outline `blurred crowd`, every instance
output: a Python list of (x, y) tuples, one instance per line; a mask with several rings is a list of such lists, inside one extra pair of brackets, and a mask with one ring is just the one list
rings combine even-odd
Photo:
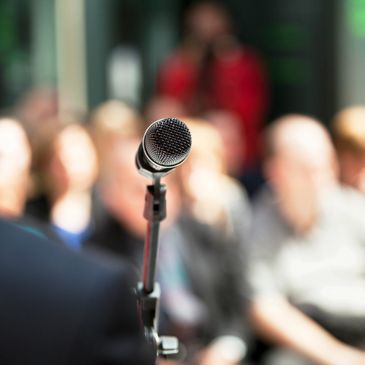
[(160, 326), (161, 333), (177, 336), (182, 343), (181, 358), (174, 360), (159, 360), (160, 365), (295, 365), (306, 364), (329, 365), (365, 365), (365, 105), (348, 107), (334, 115), (328, 131), (323, 122), (302, 114), (285, 115), (274, 121), (267, 121), (269, 106), (268, 78), (262, 60), (256, 52), (238, 41), (226, 10), (217, 4), (204, 2), (190, 8), (186, 15), (183, 37), (180, 45), (160, 66), (155, 94), (140, 110), (122, 101), (114, 100), (105, 101), (85, 115), (59, 110), (56, 90), (34, 89), (22, 96), (12, 112), (0, 118), (0, 216), (20, 222), (73, 250), (85, 250), (97, 246), (130, 260), (141, 271), (146, 222), (143, 216), (145, 191), (150, 181), (138, 173), (133, 160), (146, 127), (155, 120), (167, 117), (176, 117), (184, 121), (191, 131), (193, 144), (189, 158), (163, 181), (167, 186), (167, 216), (162, 225), (158, 266), (158, 280), (162, 288)]

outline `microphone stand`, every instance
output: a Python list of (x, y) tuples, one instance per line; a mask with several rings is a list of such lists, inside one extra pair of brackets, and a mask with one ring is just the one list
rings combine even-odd
[(137, 292), (140, 313), (144, 327), (146, 339), (153, 345), (156, 355), (156, 360), (158, 356), (167, 357), (175, 357), (179, 351), (179, 346), (177, 338), (169, 336), (158, 336), (158, 318), (159, 304), (161, 292), (159, 284), (155, 281), (156, 273), (156, 265), (158, 250), (158, 240), (160, 223), (166, 216), (166, 185), (160, 183), (160, 177), (154, 176), (153, 180), (154, 184), (147, 186), (145, 198), (144, 217), (147, 221), (147, 233), (145, 238), (143, 272), (143, 281), (138, 283)]

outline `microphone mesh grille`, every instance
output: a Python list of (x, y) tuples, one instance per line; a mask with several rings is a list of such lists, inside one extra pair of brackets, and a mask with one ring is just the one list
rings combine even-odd
[(148, 129), (144, 138), (144, 144), (145, 150), (151, 160), (162, 167), (169, 167), (181, 163), (187, 156), (190, 150), (191, 144), (191, 136), (188, 128), (181, 120), (174, 118), (167, 118), (154, 122)]

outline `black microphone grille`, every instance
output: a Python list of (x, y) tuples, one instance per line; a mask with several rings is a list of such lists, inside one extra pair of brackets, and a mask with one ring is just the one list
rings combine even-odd
[(177, 165), (184, 161), (188, 155), (191, 147), (191, 135), (187, 126), (181, 120), (174, 118), (165, 118), (152, 123), (146, 131), (144, 138), (144, 145), (145, 151), (150, 159), (155, 163), (166, 168)]

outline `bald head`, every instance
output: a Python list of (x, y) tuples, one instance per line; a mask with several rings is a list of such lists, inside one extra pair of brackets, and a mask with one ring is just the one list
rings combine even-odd
[(31, 161), (31, 149), (26, 135), (21, 125), (15, 120), (8, 118), (0, 118), (0, 216), (15, 217), (21, 215), (23, 211), (26, 197), (28, 180)]
[(336, 181), (336, 165), (334, 152), (329, 135), (323, 126), (317, 120), (301, 115), (289, 115), (275, 121), (269, 128), (267, 132), (267, 157), (265, 171), (270, 184), (278, 197), (279, 207), (287, 220), (299, 230), (306, 230), (313, 224), (316, 218), (319, 199), (322, 193)]
[(30, 167), (31, 155), (30, 146), (25, 132), (21, 125), (16, 120), (9, 118), (0, 118), (0, 181), (8, 180), (27, 173)]
[(275, 121), (269, 128), (267, 132), (267, 151), (268, 157), (277, 156), (284, 153), (292, 155), (299, 159), (307, 160), (309, 164), (316, 161), (320, 157), (326, 159), (332, 163), (334, 152), (330, 138), (328, 133), (318, 120), (302, 115), (292, 114), (283, 117)]

